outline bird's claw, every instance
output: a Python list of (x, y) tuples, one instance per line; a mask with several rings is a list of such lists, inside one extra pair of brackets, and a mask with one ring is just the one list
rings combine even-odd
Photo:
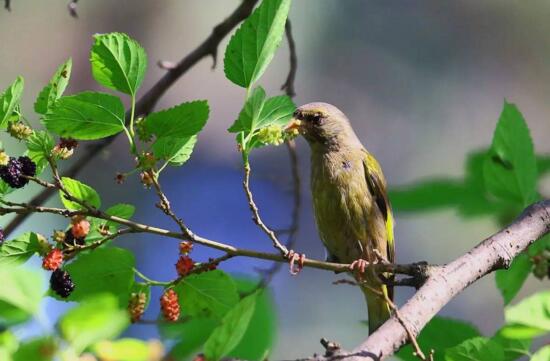
[(305, 254), (299, 254), (292, 250), (289, 250), (286, 256), (289, 260), (289, 271), (291, 275), (296, 275), (300, 273), (304, 266), (305, 256)]
[(369, 265), (369, 262), (366, 260), (362, 259), (358, 259), (358, 260), (353, 261), (349, 266), (350, 271), (358, 271), (359, 274), (364, 274), (367, 266)]

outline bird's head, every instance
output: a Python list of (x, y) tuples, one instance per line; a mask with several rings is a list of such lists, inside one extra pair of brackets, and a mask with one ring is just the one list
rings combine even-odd
[(330, 104), (319, 102), (314, 102), (298, 107), (286, 129), (291, 130), (297, 129), (304, 137), (313, 149), (328, 150), (337, 150), (343, 146), (352, 147), (362, 147), (352, 128), (348, 119), (342, 111)]

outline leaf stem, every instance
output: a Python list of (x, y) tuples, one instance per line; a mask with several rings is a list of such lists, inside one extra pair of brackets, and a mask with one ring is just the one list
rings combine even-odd
[(170, 285), (170, 282), (165, 282), (153, 280), (146, 276), (135, 268), (133, 268), (134, 273), (146, 283), (146, 284), (151, 285), (162, 286), (166, 286)]

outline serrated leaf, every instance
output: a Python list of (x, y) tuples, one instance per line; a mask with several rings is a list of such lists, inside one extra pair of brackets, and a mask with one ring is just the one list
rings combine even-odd
[(147, 67), (147, 56), (145, 51), (138, 42), (130, 38), (128, 35), (120, 33), (111, 33), (107, 34), (98, 34), (94, 36), (94, 43), (91, 50), (90, 60), (92, 67), (92, 73), (97, 82), (106, 87), (131, 95), (135, 95), (143, 80)]
[[(238, 345), (227, 355), (236, 359), (262, 361), (268, 359), (269, 353), (272, 350), (276, 335), (277, 314), (275, 304), (272, 293), (269, 289), (263, 289), (257, 298), (255, 309), (246, 331)], [(245, 279), (236, 279), (238, 290), (241, 294), (248, 294), (257, 287), (258, 281), (254, 281)]]
[(129, 318), (126, 310), (119, 308), (119, 304), (117, 298), (110, 294), (100, 294), (93, 297), (86, 297), (81, 304), (67, 312), (59, 321), (59, 327), (62, 337), (71, 344), (77, 354), (81, 352), (89, 346), (101, 340), (111, 339), (116, 337), (129, 325)]
[(532, 356), (530, 359), (530, 361), (546, 361), (550, 360), (550, 346), (545, 346), (540, 349), (534, 354)]
[[(420, 347), (424, 352), (428, 352), (434, 349), (434, 361), (443, 361), (446, 349), (451, 348), (467, 340), (481, 335), (479, 331), (472, 325), (463, 321), (441, 317), (434, 317), (422, 330), (417, 338)], [(399, 359), (407, 361), (415, 361), (419, 359), (413, 355), (413, 350), (411, 346), (407, 345), (399, 350), (396, 355)]]
[[(119, 223), (112, 221), (107, 221), (103, 219), (95, 218), (90, 218), (90, 230), (89, 234), (85, 238), (86, 243), (91, 243), (105, 237), (100, 231), (103, 227), (108, 227), (109, 232), (114, 233), (120, 227)], [(135, 211), (135, 207), (133, 205), (120, 203), (122, 204), (117, 204), (107, 209), (105, 213), (112, 216), (115, 216), (126, 219), (130, 219), (133, 215)]]
[(119, 98), (110, 94), (95, 92), (83, 92), (75, 95), (62, 97), (56, 101), (54, 105), (43, 118), (43, 122), (47, 129), (63, 137), (84, 140), (92, 140), (104, 138), (118, 133), (124, 129), (125, 115), (124, 106)]
[(487, 190), (496, 196), (506, 200), (513, 201), (525, 206), (533, 202), (536, 198), (537, 167), (532, 140), (526, 123), (522, 115), (515, 105), (505, 102), (504, 107), (496, 127), (492, 144), (484, 163), (483, 173)]
[(33, 232), (27, 232), (12, 240), (6, 241), (0, 246), (0, 266), (13, 265), (17, 265), (26, 262), (29, 258), (40, 250), (37, 234)]
[(507, 323), (516, 327), (515, 333), (513, 328), (503, 329), (503, 336), (510, 338), (530, 338), (550, 331), (550, 291), (542, 291), (523, 300), (519, 303), (505, 308), (505, 319)]
[(28, 152), (27, 154), (32, 161), (36, 164), (37, 168), (37, 174), (40, 174), (48, 164), (47, 158), (51, 155), (52, 150), (55, 145), (54, 139), (50, 136), (48, 132), (44, 131), (34, 131), (33, 133), (26, 141)]
[(48, 110), (52, 107), (56, 100), (62, 96), (69, 82), (72, 66), (72, 60), (70, 57), (66, 62), (59, 67), (51, 79), (47, 86), (44, 87), (39, 94), (34, 104), (34, 109), (36, 113), (42, 114), (46, 114)]
[(230, 40), (225, 52), (224, 61), (224, 71), (227, 78), (234, 83), (242, 87), (247, 88), (259, 79), (264, 72), (271, 61), (280, 43), (284, 33), (284, 29), (290, 6), (291, 0), (263, 0), (260, 5), (240, 26)]
[(504, 361), (504, 352), (501, 346), (496, 342), (490, 339), (482, 337), (474, 337), (476, 338), (469, 339), (454, 347), (447, 349), (445, 353), (445, 361)]
[(0, 94), (0, 128), (5, 129), (12, 114), (16, 109), (19, 104), (21, 96), (23, 91), (24, 85), (24, 80), (20, 75), (11, 85)]
[(250, 133), (257, 129), (256, 124), (258, 123), (258, 119), (265, 103), (266, 94), (264, 89), (260, 86), (257, 86), (253, 91), (245, 103), (237, 119), (234, 123), (228, 130), (228, 131), (233, 133), (240, 132)]
[(178, 166), (182, 165), (190, 158), (197, 140), (197, 136), (190, 137), (181, 138), (169, 137), (162, 137), (155, 142), (153, 146), (153, 151), (156, 157), (156, 158), (165, 160), (171, 165)]
[(511, 339), (504, 337), (500, 331), (491, 338), (491, 339), (499, 344), (502, 348), (504, 352), (504, 361), (513, 361), (517, 360), (522, 357), (530, 354), (529, 351), (533, 340), (527, 339)]
[(211, 361), (217, 361), (231, 352), (239, 343), (247, 330), (256, 306), (257, 298), (260, 292), (256, 292), (244, 298), (236, 305), (223, 317), (221, 325), (214, 330), (204, 345), (204, 352), (207, 359)]
[(506, 306), (518, 293), (531, 272), (533, 267), (532, 261), (528, 255), (524, 253), (522, 253), (514, 259), (509, 269), (507, 270), (498, 270), (495, 277), (496, 283), (503, 297), (504, 303)]
[(108, 341), (104, 340), (97, 343), (92, 347), (95, 354), (102, 360), (131, 361), (151, 361), (151, 352), (149, 344), (146, 342), (141, 340), (129, 338), (123, 338), (113, 341)]
[(119, 298), (121, 305), (126, 305), (129, 297), (130, 290), (134, 281), (134, 271), (135, 261), (134, 256), (131, 252), (124, 249), (113, 247), (108, 248), (97, 248), (89, 253), (81, 254), (71, 263), (64, 267), (69, 273), (76, 286), (74, 290), (69, 297), (62, 300), (71, 301), (81, 301), (96, 294), (105, 293), (111, 293)]
[[(101, 201), (99, 196), (97, 192), (91, 187), (74, 179), (67, 177), (62, 177), (61, 180), (64, 187), (71, 196), (95, 208), (99, 208), (101, 205)], [(66, 199), (65, 194), (60, 190), (60, 198), (63, 204), (67, 209), (72, 210), (82, 210), (86, 208), (76, 202)]]
[(183, 314), (191, 316), (211, 317), (219, 319), (229, 311), (239, 300), (239, 298), (235, 284), (230, 276), (220, 270), (209, 271), (209, 272), (191, 275), (185, 278), (174, 288), (178, 295)]
[(146, 117), (144, 125), (147, 131), (153, 134), (158, 138), (167, 137), (172, 137), (181, 138), (193, 136), (200, 132), (206, 123), (209, 115), (209, 108), (207, 100), (200, 100), (198, 101), (186, 102), (166, 110), (152, 113)]
[(0, 301), (19, 310), (21, 315), (27, 315), (23, 320), (33, 315), (38, 311), (44, 290), (42, 278), (39, 273), (19, 267), (9, 266), (0, 266), (0, 279), (2, 279), (2, 286), (0, 289)]

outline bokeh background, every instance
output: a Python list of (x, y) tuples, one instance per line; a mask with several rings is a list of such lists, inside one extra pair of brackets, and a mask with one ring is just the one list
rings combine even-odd
[[(348, 115), (362, 142), (380, 160), (391, 187), (400, 187), (435, 176), (462, 176), (466, 153), (489, 145), (504, 100), (518, 104), (529, 125), (537, 153), (550, 153), (550, 3), (543, 1), (429, 1), (415, 2), (346, 0), (297, 0), (290, 9), (299, 60), (295, 102), (325, 101), (335, 104)], [(165, 73), (155, 65), (157, 60), (178, 60), (201, 42), (238, 4), (239, 0), (81, 0), (78, 4), (79, 19), (73, 19), (67, 13), (65, 0), (12, 0), (12, 12), (0, 11), (0, 89), (9, 85), (17, 75), (25, 76), (24, 112), (30, 115), (35, 97), (57, 68), (67, 57), (73, 57), (73, 75), (67, 93), (101, 89), (92, 79), (88, 58), (92, 34), (118, 31), (127, 33), (143, 45), (149, 55), (149, 69), (140, 95)], [(219, 49), (218, 66), (213, 70), (211, 58), (203, 60), (172, 87), (158, 104), (159, 109), (194, 99), (208, 99), (212, 112), (192, 157), (184, 167), (167, 170), (163, 181), (177, 213), (183, 216), (196, 233), (243, 247), (270, 250), (270, 242), (252, 223), (241, 185), (242, 171), (233, 136), (225, 132), (240, 110), (245, 92), (225, 79), (221, 65), (226, 38)], [(366, 310), (361, 293), (352, 287), (331, 285), (339, 277), (330, 273), (306, 269), (297, 277), (292, 277), (283, 269), (272, 281), (277, 307), (278, 333), (273, 359), (293, 359), (321, 350), (318, 340), (323, 337), (338, 341), (349, 349), (366, 337)], [(462, 219), (451, 209), (427, 213), (396, 213), (397, 259), (402, 263), (423, 260), (440, 264), (456, 258), (498, 228), (491, 218)], [(138, 206), (137, 219), (168, 228), (173, 226), (155, 207), (155, 192), (144, 190), (136, 177), (119, 186), (113, 180), (115, 173), (132, 168), (126, 141), (121, 136), (107, 152), (98, 155), (79, 177), (100, 191), (105, 205), (128, 201)], [(265, 220), (276, 229), (289, 224), (292, 200), (288, 156), (284, 147), (269, 147), (253, 154), (253, 189)], [(472, 286), (443, 309), (441, 315), (469, 320), (489, 336), (503, 323), (502, 302), (491, 275)], [(150, 277), (163, 280), (173, 278), (178, 242), (151, 236), (128, 236), (118, 242), (136, 252), (139, 269)], [(318, 259), (325, 257), (313, 221), (309, 188), (309, 150), (303, 140), (298, 140), (299, 169), (303, 182), (301, 219), (296, 250)], [(277, 95), (288, 71), (288, 48), (284, 42), (261, 82), (271, 95)], [(49, 300), (37, 321), (17, 331), (20, 335), (35, 334), (54, 327), (56, 318), (69, 306)], [(63, 220), (45, 215), (30, 218), (17, 232), (31, 229), (46, 234), (65, 225)], [(241, 258), (226, 262), (222, 268), (230, 272), (254, 275), (255, 268), (269, 266), (264, 262)], [(135, 325), (126, 334), (146, 339), (159, 337), (153, 325)], [(549, 285), (531, 279), (523, 289), (520, 296)], [(198, 247), (194, 257), (204, 259), (217, 253)], [(397, 300), (400, 304), (412, 294), (410, 290), (398, 289)], [(550, 194), (550, 181), (546, 178), (541, 185), (542, 194)], [(30, 197), (30, 190), (13, 194), (20, 200)], [(10, 151), (19, 145), (7, 139), (1, 139)], [(153, 319), (158, 311), (153, 304), (146, 316)]]

